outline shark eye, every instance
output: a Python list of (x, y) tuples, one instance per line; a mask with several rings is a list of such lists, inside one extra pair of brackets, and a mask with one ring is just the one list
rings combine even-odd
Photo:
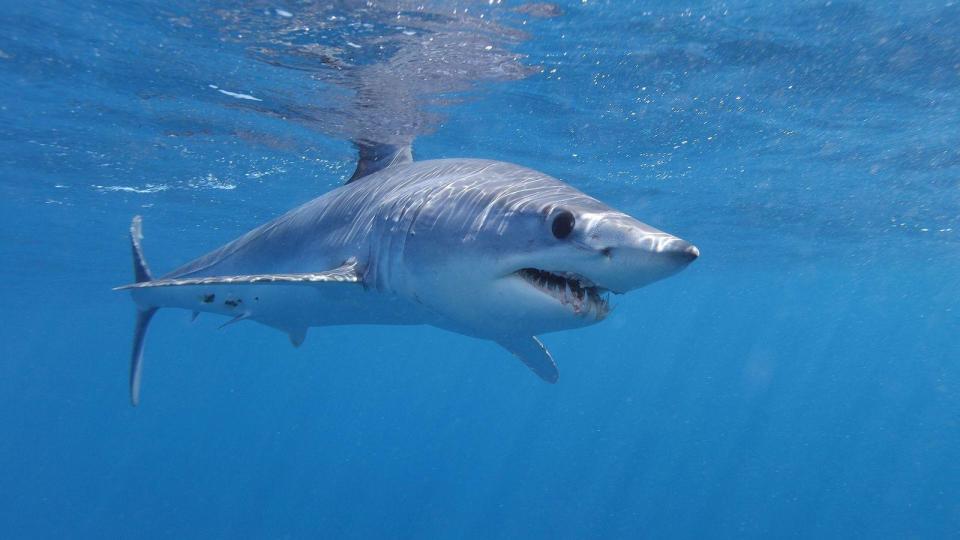
[(571, 212), (564, 210), (555, 217), (552, 224), (552, 234), (558, 239), (564, 239), (568, 237), (574, 229), (575, 223), (575, 217)]

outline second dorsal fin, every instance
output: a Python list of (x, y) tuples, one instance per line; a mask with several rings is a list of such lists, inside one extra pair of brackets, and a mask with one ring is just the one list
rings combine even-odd
[(358, 162), (355, 170), (347, 184), (378, 171), (394, 165), (408, 163), (413, 161), (411, 144), (398, 145), (363, 141), (354, 141), (354, 145), (358, 151)]

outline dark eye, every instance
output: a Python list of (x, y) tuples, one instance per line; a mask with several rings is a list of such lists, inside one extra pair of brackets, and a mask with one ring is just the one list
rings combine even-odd
[(566, 239), (572, 232), (575, 225), (575, 219), (572, 213), (564, 210), (555, 217), (552, 224), (552, 234), (558, 239)]

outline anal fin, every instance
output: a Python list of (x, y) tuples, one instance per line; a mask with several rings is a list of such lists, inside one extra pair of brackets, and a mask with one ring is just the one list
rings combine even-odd
[(500, 345), (517, 357), (529, 368), (544, 381), (553, 384), (559, 380), (559, 370), (549, 351), (537, 337), (531, 336), (509, 340), (497, 341)]

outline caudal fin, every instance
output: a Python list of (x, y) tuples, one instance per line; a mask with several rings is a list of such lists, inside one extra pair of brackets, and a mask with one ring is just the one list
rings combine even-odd
[[(142, 363), (144, 342), (148, 326), (158, 308), (152, 307), (142, 307), (138, 306), (131, 354), (129, 384), (131, 404), (135, 407), (139, 402), (140, 386), (142, 374)], [(133, 265), (135, 281), (140, 282), (152, 281), (152, 277), (142, 252), (141, 241), (143, 237), (141, 227), (142, 217), (138, 215), (133, 218), (130, 229), (130, 237), (133, 259)]]
[(137, 309), (136, 323), (132, 348), (129, 383), (131, 404), (136, 407), (139, 402), (142, 373), (142, 362), (144, 342), (149, 323), (156, 312), (158, 308), (149, 308), (145, 310)]
[(133, 259), (134, 276), (136, 282), (151, 281), (152, 277), (143, 255), (141, 243), (143, 238), (142, 231), (142, 220), (141, 216), (137, 215), (133, 217), (130, 229), (130, 237)]

